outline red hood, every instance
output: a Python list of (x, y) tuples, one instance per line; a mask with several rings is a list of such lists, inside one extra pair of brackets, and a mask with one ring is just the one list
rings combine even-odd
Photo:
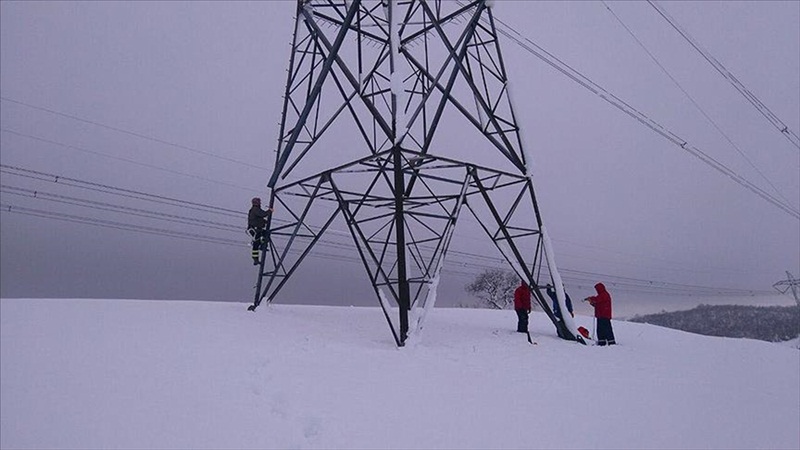
[(594, 286), (598, 294), (606, 293), (607, 292), (605, 287), (603, 283), (598, 283)]

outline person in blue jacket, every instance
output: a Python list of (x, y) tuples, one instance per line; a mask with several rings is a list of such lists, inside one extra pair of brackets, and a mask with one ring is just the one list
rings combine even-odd
[[(557, 319), (559, 321), (563, 322), (563, 319), (559, 303), (558, 304), (555, 288), (551, 285), (546, 285), (546, 291), (552, 302), (554, 315)], [(566, 302), (567, 309), (570, 315), (574, 318), (574, 314), (571, 299), (568, 294), (564, 291)], [(563, 338), (562, 333), (562, 326), (556, 326), (559, 337)]]

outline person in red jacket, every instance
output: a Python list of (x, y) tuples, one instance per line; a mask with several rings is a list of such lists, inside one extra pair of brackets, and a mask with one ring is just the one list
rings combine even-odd
[(584, 301), (588, 301), (594, 307), (597, 324), (597, 341), (599, 346), (612, 345), (616, 344), (611, 322), (612, 314), (612, 301), (610, 296), (603, 283), (598, 283), (594, 286), (597, 292), (596, 296), (587, 297)]
[(528, 332), (528, 318), (531, 311), (531, 293), (527, 284), (522, 280), (520, 285), (514, 292), (514, 306), (518, 319), (517, 332), (526, 333)]

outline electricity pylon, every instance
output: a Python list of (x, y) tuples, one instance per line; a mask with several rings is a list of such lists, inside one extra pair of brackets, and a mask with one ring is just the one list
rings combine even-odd
[(800, 306), (800, 279), (795, 279), (790, 272), (786, 271), (787, 279), (775, 283), (773, 287), (781, 293), (785, 294), (789, 291), (791, 291), (794, 298), (798, 305)]
[(489, 2), (482, 0), (465, 1), (419, 0), (298, 0), (275, 166), (269, 182), (270, 206), (287, 218), (282, 224), (270, 218), (269, 251), (262, 257), (253, 305), (249, 309), (254, 310), (265, 300), (271, 302), (338, 216), (343, 218), (398, 347), (421, 328), (425, 315), (433, 306), (442, 267), (461, 211), (465, 206), (514, 271), (530, 285), (534, 299), (568, 339), (580, 339), (569, 314), (562, 323), (555, 318), (540, 288), (548, 284), (555, 286), (564, 312), (564, 292), (534, 192), (530, 167), (511, 102), (510, 87)]

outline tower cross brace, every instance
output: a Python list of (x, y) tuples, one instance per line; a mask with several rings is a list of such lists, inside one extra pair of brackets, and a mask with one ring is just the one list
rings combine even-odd
[(547, 284), (555, 287), (561, 311), (566, 311), (564, 290), (534, 191), (531, 166), (513, 108), (510, 86), (500, 48), (490, 2), (483, 0), (298, 0), (274, 169), (268, 183), (270, 206), (285, 218), (268, 217), (268, 249), (261, 257), (253, 305), (249, 309), (254, 311), (262, 302), (272, 302), (306, 257), (317, 247), (336, 219), (344, 221), (398, 347), (421, 330), (427, 313), (433, 308), (441, 274), (461, 211), (466, 209), (512, 270), (531, 287), (532, 296), (566, 339), (581, 341), (570, 315), (557, 320), (541, 290)]

